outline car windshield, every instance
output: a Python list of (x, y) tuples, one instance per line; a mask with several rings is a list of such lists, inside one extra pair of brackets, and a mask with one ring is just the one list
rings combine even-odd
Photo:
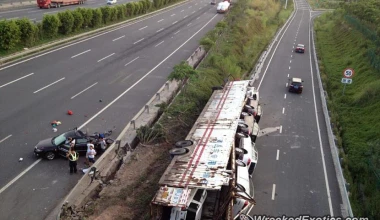
[(297, 82), (292, 82), (292, 85), (297, 86), (301, 86), (301, 83)]
[(52, 139), (52, 143), (56, 146), (58, 146), (65, 142), (66, 140), (66, 138), (65, 133), (60, 135), (56, 137), (55, 137)]

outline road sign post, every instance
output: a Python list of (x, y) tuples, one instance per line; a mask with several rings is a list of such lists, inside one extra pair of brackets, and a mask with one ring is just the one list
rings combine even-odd
[(344, 85), (344, 89), (343, 87), (342, 95), (344, 96), (345, 89), (347, 84), (352, 84), (352, 79), (351, 79), (354, 75), (355, 74), (354, 70), (350, 68), (346, 68), (343, 72), (344, 79), (343, 77), (341, 81)]

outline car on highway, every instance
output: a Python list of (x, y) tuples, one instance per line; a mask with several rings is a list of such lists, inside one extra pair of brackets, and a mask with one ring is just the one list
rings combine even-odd
[(301, 78), (291, 78), (290, 80), (289, 78), (289, 83), (288, 88), (289, 92), (302, 93), (303, 89), (303, 87), (302, 82), (303, 82)]
[(42, 157), (47, 159), (52, 160), (58, 155), (65, 157), (69, 149), (69, 145), (65, 144), (68, 137), (75, 139), (75, 150), (80, 154), (87, 152), (87, 145), (88, 139), (86, 135), (82, 131), (75, 129), (63, 133), (55, 137), (46, 139), (38, 142), (34, 149), (34, 154), (38, 157)]
[(297, 44), (295, 51), (297, 53), (304, 53), (305, 51), (305, 46), (302, 44)]
[(117, 2), (117, 0), (107, 0), (107, 5), (110, 5), (118, 3)]

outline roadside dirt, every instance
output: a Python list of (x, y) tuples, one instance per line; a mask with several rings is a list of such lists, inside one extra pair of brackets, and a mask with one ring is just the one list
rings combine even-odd
[(162, 144), (161, 145), (149, 146), (138, 146), (131, 156), (131, 160), (121, 166), (114, 179), (100, 192), (99, 197), (92, 202), (89, 203), (85, 213), (85, 219), (94, 220), (110, 220), (149, 219), (150, 213), (150, 202), (158, 188), (158, 182), (161, 176), (170, 162), (170, 157), (168, 151), (172, 146)]

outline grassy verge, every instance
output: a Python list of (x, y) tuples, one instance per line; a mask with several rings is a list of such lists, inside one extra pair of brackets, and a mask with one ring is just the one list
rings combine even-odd
[[(321, 63), (320, 67), (322, 80), (329, 96), (328, 102), (335, 133), (338, 137), (338, 144), (341, 149), (340, 155), (343, 160), (343, 166), (345, 169), (345, 176), (350, 184), (350, 199), (355, 216), (364, 216), (373, 219), (380, 219), (380, 177), (379, 179), (380, 157), (380, 72), (374, 69), (367, 54), (368, 50), (376, 47), (374, 42), (368, 39), (353, 27), (348, 24), (344, 18), (344, 10), (338, 10), (333, 13), (327, 13), (316, 20), (315, 24), (317, 49)], [(347, 85), (344, 96), (342, 93), (343, 85), (341, 82), (342, 72), (347, 67), (353, 68), (356, 74), (353, 78), (353, 84)]]

